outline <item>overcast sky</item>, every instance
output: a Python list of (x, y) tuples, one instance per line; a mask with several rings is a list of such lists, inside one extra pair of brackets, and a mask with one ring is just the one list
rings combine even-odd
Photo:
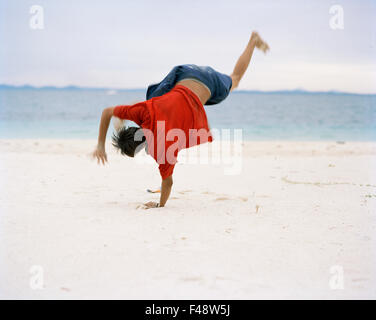
[[(240, 89), (276, 90), (282, 89), (335, 90), (363, 93), (376, 93), (376, 0), (305, 1), (199, 0), (182, 1), (174, 0), (145, 1), (141, 0), (104, 0), (100, 1), (88, 0), (0, 0), (0, 83), (17, 85), (28, 84), (39, 86), (46, 85), (64, 86), (69, 85), (123, 88), (143, 88), (151, 83), (160, 81), (174, 65), (189, 63), (211, 66), (221, 72), (230, 73), (238, 57), (247, 43), (252, 30), (257, 30), (269, 43), (271, 50), (267, 56), (255, 51), (249, 70), (240, 84)], [(329, 11), (333, 4), (341, 5), (344, 13), (344, 29), (331, 29), (329, 22), (332, 16)], [(31, 5), (41, 5), (44, 11), (44, 29), (30, 29)]]

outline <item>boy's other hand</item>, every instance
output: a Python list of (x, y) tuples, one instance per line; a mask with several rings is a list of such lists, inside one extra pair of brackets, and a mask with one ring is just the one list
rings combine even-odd
[(106, 163), (104, 162), (108, 162), (107, 157), (107, 155), (105, 151), (104, 147), (98, 146), (94, 152), (92, 153), (92, 157), (95, 158), (97, 158), (97, 162), (99, 165), (102, 161), (103, 166)]

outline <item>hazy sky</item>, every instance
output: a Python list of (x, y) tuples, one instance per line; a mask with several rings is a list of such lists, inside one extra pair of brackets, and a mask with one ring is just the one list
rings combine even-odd
[[(53, 85), (60, 86), (70, 85), (124, 88), (142, 88), (153, 82), (159, 82), (174, 65), (189, 63), (208, 65), (224, 73), (231, 73), (236, 60), (247, 43), (252, 30), (257, 30), (269, 43), (272, 51), (266, 56), (259, 52), (255, 52), (248, 71), (240, 84), (241, 89), (275, 90), (279, 89), (336, 90), (364, 93), (376, 93), (376, 0), (301, 1), (201, 0), (180, 1), (108, 0), (96, 1), (90, 0), (0, 0), (0, 83), (11, 84)], [(344, 28), (333, 30), (329, 24), (330, 17), (329, 8), (335, 4), (340, 5), (344, 12)], [(41, 5), (44, 10), (44, 29), (30, 29), (31, 5)]]

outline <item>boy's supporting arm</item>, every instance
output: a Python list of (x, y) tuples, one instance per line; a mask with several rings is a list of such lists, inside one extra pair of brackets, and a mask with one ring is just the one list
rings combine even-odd
[(151, 201), (147, 203), (144, 204), (145, 207), (143, 208), (147, 209), (160, 207), (164, 207), (170, 195), (173, 183), (173, 181), (172, 176), (170, 176), (163, 180), (162, 179), (161, 193), (160, 200), (159, 204), (155, 202)]
[(161, 193), (159, 206), (162, 207), (164, 207), (170, 195), (173, 183), (173, 181), (172, 176), (170, 176), (163, 180), (162, 179)]

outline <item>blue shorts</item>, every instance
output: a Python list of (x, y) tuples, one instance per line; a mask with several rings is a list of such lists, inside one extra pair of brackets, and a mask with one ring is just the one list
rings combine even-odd
[(182, 80), (187, 79), (197, 80), (207, 87), (211, 93), (211, 96), (205, 104), (210, 105), (217, 104), (224, 100), (228, 95), (232, 86), (232, 80), (230, 76), (217, 72), (213, 68), (206, 66), (198, 66), (191, 64), (187, 64), (185, 65), (181, 65), (174, 67), (164, 79), (160, 83), (151, 85), (147, 88), (146, 99), (148, 100), (154, 97), (160, 96), (170, 91), (174, 87), (176, 83)]

